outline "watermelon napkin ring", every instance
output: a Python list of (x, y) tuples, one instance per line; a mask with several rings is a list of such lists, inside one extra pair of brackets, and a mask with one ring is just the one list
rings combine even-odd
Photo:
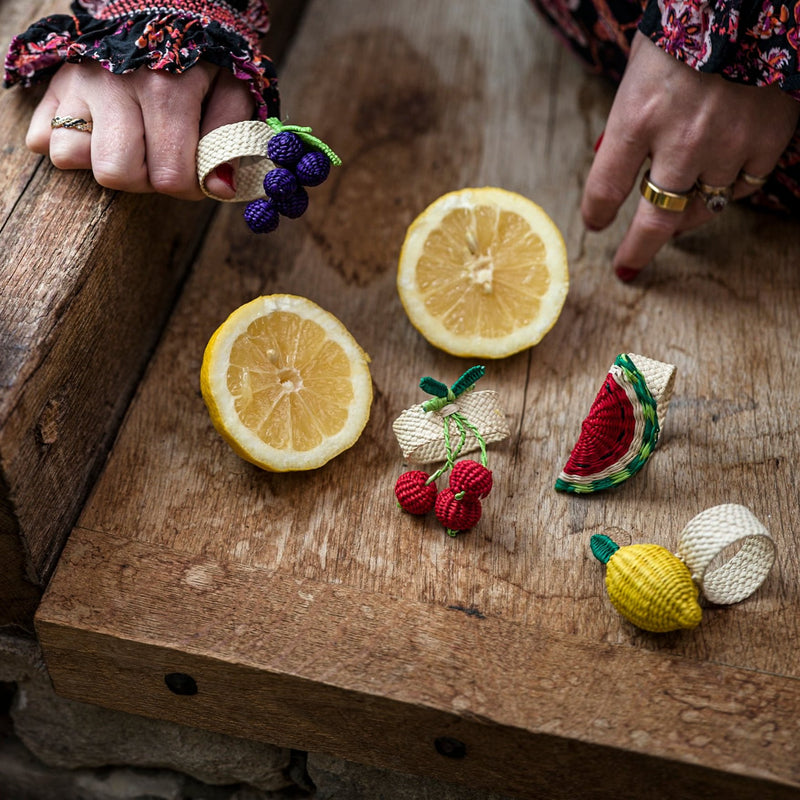
[(606, 565), (605, 585), (611, 603), (622, 616), (637, 627), (654, 633), (695, 628), (701, 622), (702, 610), (698, 600), (700, 593), (709, 603), (723, 605), (738, 603), (759, 588), (771, 570), (775, 557), (775, 544), (768, 531), (748, 508), (737, 504), (725, 504), (707, 509), (693, 518), (680, 535), (676, 555), (657, 544), (636, 544), (619, 547), (608, 535), (596, 534), (591, 537), (590, 546), (595, 557)]
[[(265, 121), (253, 120), (225, 125), (210, 132), (199, 141), (197, 152), (197, 175), (202, 190), (207, 196), (222, 202), (249, 201), (244, 212), (245, 219), (251, 230), (257, 233), (268, 233), (276, 229), (281, 216), (296, 218), (304, 214), (309, 202), (307, 188), (321, 184), (327, 178), (331, 166), (341, 165), (341, 159), (323, 142), (311, 134), (311, 128), (285, 124), (275, 117)], [(236, 195), (230, 200), (209, 193), (205, 183), (212, 170), (235, 159), (241, 159), (236, 174)]]
[[(403, 412), (393, 423), (393, 429), (406, 460), (421, 464), (443, 461), (442, 465), (431, 474), (422, 470), (412, 470), (401, 474), (395, 485), (395, 498), (399, 507), (410, 514), (423, 515), (432, 511), (451, 537), (468, 530), (479, 522), (482, 512), (482, 500), (487, 497), (493, 487), (493, 476), (487, 465), (487, 443), (503, 440), (511, 433), (504, 415), (498, 404), (495, 391), (474, 392), (475, 382), (485, 374), (485, 366), (476, 366), (469, 369), (450, 387), (430, 377), (422, 378), (420, 385), (432, 398)], [(461, 455), (480, 449), (480, 460), (467, 459), (456, 461)], [(440, 491), (435, 481), (449, 471), (448, 486)]]
[(591, 493), (618, 485), (641, 469), (656, 447), (665, 419), (674, 381), (675, 366), (635, 354), (621, 354), (615, 360), (582, 425), (580, 436), (555, 484), (556, 490), (577, 493)]

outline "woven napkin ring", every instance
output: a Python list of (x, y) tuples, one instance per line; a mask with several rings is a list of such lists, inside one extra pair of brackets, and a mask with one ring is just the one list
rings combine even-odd
[(593, 493), (622, 483), (642, 468), (656, 447), (665, 419), (674, 384), (675, 366), (639, 355), (630, 353), (618, 355), (582, 424), (579, 438), (555, 484), (555, 490), (577, 493)]
[(677, 555), (656, 544), (637, 544), (620, 547), (603, 533), (591, 537), (590, 546), (594, 555), (606, 565), (605, 585), (612, 604), (623, 617), (638, 627), (651, 632), (663, 632), (697, 627), (703, 614), (698, 599), (701, 593), (709, 603), (725, 605), (739, 602), (757, 590), (769, 574), (775, 559), (775, 544), (768, 531), (748, 508), (737, 504), (724, 504), (707, 509), (696, 516), (686, 525), (679, 538)]
[[(265, 121), (253, 120), (225, 125), (210, 132), (199, 141), (197, 151), (197, 174), (201, 188), (208, 197), (224, 202), (249, 201), (244, 212), (245, 219), (252, 232), (269, 233), (277, 228), (280, 217), (297, 218), (305, 212), (309, 199), (306, 187), (317, 186), (326, 180), (331, 166), (341, 165), (341, 159), (323, 142), (311, 134), (311, 128), (284, 124), (276, 118), (270, 118)], [(236, 195), (229, 200), (212, 194), (206, 187), (206, 179), (218, 167), (238, 159), (239, 163), (236, 174)]]
[[(504, 440), (510, 433), (505, 416), (498, 404), (496, 392), (474, 392), (475, 382), (485, 374), (485, 366), (474, 366), (468, 370), (450, 387), (430, 377), (420, 380), (420, 388), (433, 396), (430, 400), (405, 410), (392, 425), (405, 460), (418, 463), (445, 462), (431, 474), (422, 470), (412, 470), (401, 474), (395, 485), (395, 498), (400, 509), (415, 515), (424, 515), (432, 510), (450, 537), (468, 530), (477, 525), (482, 513), (482, 500), (487, 497), (493, 487), (493, 475), (487, 465), (487, 443)], [(449, 485), (439, 492), (435, 481), (449, 470)], [(480, 461), (469, 459), (457, 461), (460, 456), (480, 449)]]

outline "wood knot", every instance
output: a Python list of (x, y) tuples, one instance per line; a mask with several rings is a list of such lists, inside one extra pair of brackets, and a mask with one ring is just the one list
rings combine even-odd
[(45, 406), (37, 421), (36, 430), (36, 434), (41, 444), (50, 446), (58, 440), (59, 430), (60, 404), (57, 399), (50, 399)]

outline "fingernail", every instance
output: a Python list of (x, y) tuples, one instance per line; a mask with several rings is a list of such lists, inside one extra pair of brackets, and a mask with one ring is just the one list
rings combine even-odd
[(615, 273), (620, 280), (625, 282), (629, 282), (635, 279), (641, 271), (630, 268), (621, 266), (615, 268)]
[(217, 166), (215, 171), (218, 178), (235, 193), (236, 189), (233, 166), (229, 163), (226, 162)]
[(600, 134), (593, 148), (594, 152), (596, 153), (601, 145), (604, 135), (604, 129)]

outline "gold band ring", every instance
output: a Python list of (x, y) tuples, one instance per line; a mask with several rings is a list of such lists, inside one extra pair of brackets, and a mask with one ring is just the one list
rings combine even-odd
[(683, 212), (691, 200), (694, 195), (694, 191), (682, 192), (673, 192), (664, 190), (659, 187), (650, 180), (650, 173), (648, 170), (643, 176), (640, 185), (640, 191), (645, 200), (658, 208), (673, 212)]
[(91, 133), (93, 126), (92, 121), (81, 118), (77, 118), (69, 116), (56, 116), (51, 119), (50, 125), (52, 129), (61, 128), (78, 130)]
[(698, 193), (703, 200), (705, 205), (708, 210), (714, 213), (721, 213), (733, 197), (733, 186), (715, 186), (707, 184), (698, 179), (696, 185)]
[(738, 179), (741, 180), (751, 186), (757, 187), (761, 187), (767, 182), (769, 175), (762, 177), (755, 176), (748, 173), (744, 170), (741, 170), (738, 175)]

